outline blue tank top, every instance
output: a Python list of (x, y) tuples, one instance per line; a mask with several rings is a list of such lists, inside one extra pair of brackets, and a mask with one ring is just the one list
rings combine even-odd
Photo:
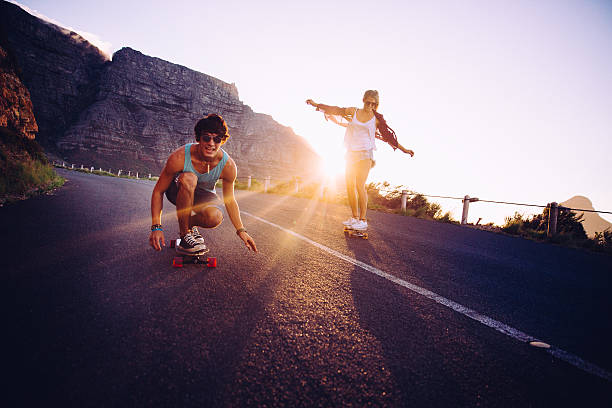
[(185, 145), (185, 159), (183, 172), (189, 172), (194, 173), (198, 178), (197, 189), (215, 193), (215, 186), (228, 159), (229, 159), (229, 155), (222, 149), (223, 157), (216, 166), (211, 169), (208, 173), (202, 174), (196, 171), (192, 163), (190, 149), (195, 143)]

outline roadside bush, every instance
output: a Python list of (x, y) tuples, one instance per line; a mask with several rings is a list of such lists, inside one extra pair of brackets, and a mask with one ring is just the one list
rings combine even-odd
[(63, 184), (63, 179), (58, 176), (48, 161), (37, 141), (24, 138), (7, 128), (0, 128), (0, 201), (30, 196), (39, 192), (52, 189)]
[[(234, 186), (237, 190), (263, 191), (264, 187), (262, 183), (258, 180), (252, 177), (251, 182), (251, 186), (249, 189), (248, 184), (248, 180), (246, 180), (242, 181), (241, 179), (237, 179)], [(217, 186), (221, 186), (221, 181), (219, 181)]]
[(522, 232), (525, 221), (520, 213), (516, 212), (513, 217), (505, 217), (505, 223), (502, 227), (502, 231), (509, 234), (514, 235), (518, 235)]
[(612, 231), (605, 231), (596, 233), (594, 238), (590, 239), (587, 235), (582, 224), (583, 214), (579, 215), (570, 210), (561, 208), (559, 210), (557, 222), (557, 234), (552, 237), (548, 237), (548, 230), (549, 208), (545, 208), (541, 214), (537, 214), (531, 217), (524, 217), (518, 212), (511, 217), (506, 217), (505, 223), (502, 227), (502, 231), (506, 233), (540, 241), (546, 241), (567, 246), (578, 247), (605, 252), (612, 253)]
[(612, 252), (612, 231), (609, 229), (601, 232), (596, 232), (593, 241), (597, 247), (608, 252)]

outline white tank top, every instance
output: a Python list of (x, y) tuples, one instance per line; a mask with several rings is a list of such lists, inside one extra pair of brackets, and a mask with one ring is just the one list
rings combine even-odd
[(376, 150), (375, 142), (376, 122), (375, 116), (365, 123), (361, 122), (357, 119), (357, 111), (356, 109), (352, 119), (348, 124), (345, 134), (344, 142), (345, 146), (348, 151), (372, 150)]

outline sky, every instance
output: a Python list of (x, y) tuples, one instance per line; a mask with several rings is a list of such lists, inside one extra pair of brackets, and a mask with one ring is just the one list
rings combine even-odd
[[(597, 210), (612, 211), (612, 158), (612, 2), (603, 0), (412, 1), (312, 0), (305, 2), (269, 1), (158, 1), (21, 0), (18, 4), (79, 33), (110, 55), (124, 46), (236, 84), (241, 100), (255, 111), (265, 113), (305, 138), (324, 159), (330, 174), (343, 169), (343, 128), (328, 122), (304, 101), (309, 98), (328, 105), (362, 107), (363, 91), (374, 88), (380, 92), (380, 110), (396, 133), (401, 144), (415, 152), (412, 158), (379, 142), (369, 181), (387, 181), (427, 195), (462, 197), (466, 195), (486, 200), (543, 205), (581, 195), (588, 197)], [(472, 202), (468, 220), (501, 224), (516, 211), (528, 215), (541, 212), (541, 208)], [(461, 219), (462, 201), (429, 199)], [(601, 215), (612, 223), (612, 215)]]

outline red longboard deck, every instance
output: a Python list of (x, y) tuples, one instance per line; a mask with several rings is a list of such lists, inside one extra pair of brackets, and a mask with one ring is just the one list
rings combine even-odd
[[(173, 267), (178, 268), (182, 267), (186, 264), (190, 263), (199, 264), (204, 264), (208, 267), (217, 267), (217, 257), (208, 257), (204, 255), (209, 251), (207, 250), (205, 251), (189, 255), (187, 254), (178, 254), (173, 258), (172, 265)], [(170, 244), (170, 248), (175, 248), (180, 242), (180, 238), (175, 240), (171, 240)]]

